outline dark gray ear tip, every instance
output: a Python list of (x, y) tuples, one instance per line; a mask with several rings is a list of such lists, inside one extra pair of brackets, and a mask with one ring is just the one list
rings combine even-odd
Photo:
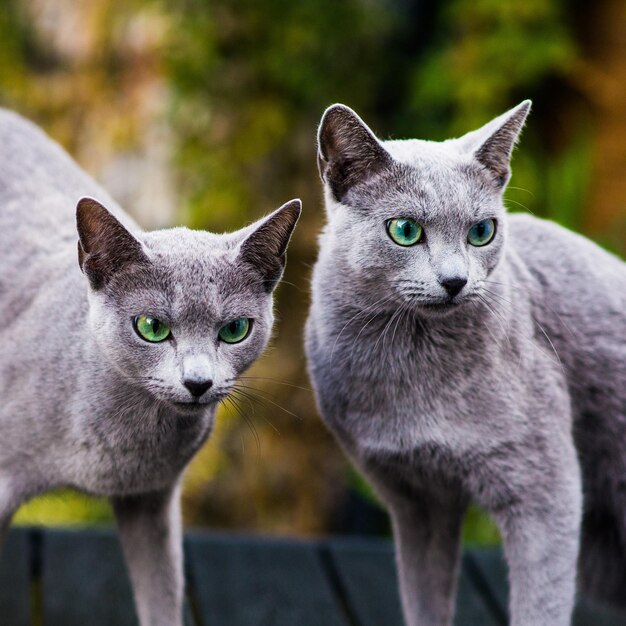
[(515, 109), (515, 113), (520, 116), (525, 120), (532, 108), (533, 103), (531, 99), (526, 99), (519, 104)]
[(94, 198), (86, 196), (80, 199), (77, 204), (76, 211), (77, 220), (79, 223), (84, 221), (97, 214), (108, 213), (108, 212), (104, 206)]
[(300, 217), (302, 210), (302, 201), (298, 198), (291, 200), (287, 202), (279, 208), (277, 212), (281, 214), (286, 217), (289, 223), (289, 228), (292, 229), (294, 228)]
[(296, 220), (300, 215), (302, 211), (302, 201), (298, 197), (287, 202), (284, 206), (284, 208), (296, 214)]
[(86, 214), (90, 209), (92, 205), (93, 199), (89, 197), (82, 197), (78, 202), (76, 208), (76, 214), (79, 221), (84, 218)]
[(319, 127), (318, 138), (321, 139), (323, 135), (329, 128), (333, 129), (349, 121), (354, 121), (361, 122), (359, 116), (349, 107), (340, 103), (335, 103), (327, 108), (323, 113)]
[(85, 250), (89, 247), (87, 242), (93, 234), (101, 229), (103, 225), (115, 220), (109, 212), (103, 205), (94, 198), (86, 196), (80, 199), (77, 204), (76, 213), (76, 225), (79, 237)]
[(347, 106), (341, 103), (335, 103), (326, 108), (322, 116), (322, 124), (325, 121), (334, 119), (338, 117), (342, 118), (349, 117), (358, 117), (354, 110)]
[(90, 197), (83, 197), (78, 201), (76, 209), (76, 222), (78, 233), (80, 238), (83, 239), (90, 229), (90, 224), (93, 220), (94, 214), (94, 209), (98, 209), (99, 203)]
[(88, 196), (84, 196), (78, 201), (77, 206), (77, 210), (86, 210), (90, 209), (94, 206), (102, 207), (102, 205), (95, 198)]

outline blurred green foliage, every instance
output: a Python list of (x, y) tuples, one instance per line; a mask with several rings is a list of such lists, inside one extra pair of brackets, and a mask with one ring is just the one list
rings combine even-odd
[[(519, 95), (534, 92), (544, 79), (567, 68), (575, 53), (575, 46), (564, 20), (562, 1), (556, 0), (530, 0), (524, 3), (495, 0), (454, 0), (444, 5), (436, 18), (435, 35), (423, 62), (416, 65), (412, 74), (410, 108), (421, 119), (432, 120), (427, 126), (439, 133), (455, 135), (481, 125), (487, 120), (506, 110)], [(425, 138), (440, 139), (440, 135), (433, 135), (425, 128), (420, 130)]]
[(476, 546), (483, 545), (495, 545), (501, 542), (501, 536), (497, 527), (493, 521), (484, 510), (476, 506), (472, 505), (468, 509), (465, 520), (462, 533), (463, 542), (468, 545)]
[[(612, 211), (596, 212), (594, 183), (606, 165), (598, 156), (599, 134), (597, 119), (607, 111), (599, 111), (586, 86), (602, 74), (592, 71), (599, 49), (605, 57), (613, 52), (579, 25), (594, 21), (604, 6), (556, 0), (503, 1), (499, 0), (298, 0), (170, 0), (92, 0), (85, 29), (94, 29), (90, 51), (57, 53), (32, 19), (37, 3), (0, 0), (0, 101), (33, 116), (72, 150), (88, 129), (93, 137), (110, 133), (124, 150), (138, 134), (146, 114), (128, 94), (141, 89), (146, 76), (158, 78), (165, 86), (172, 167), (179, 202), (178, 219), (194, 227), (219, 231), (237, 228), (296, 196), (302, 197), (305, 211), (290, 248), (286, 278), (278, 293), (279, 331), (267, 356), (251, 371), (246, 384), (256, 388), (254, 406), (244, 408), (252, 428), (229, 408), (221, 409), (215, 434), (188, 471), (184, 500), (187, 523), (294, 532), (325, 532), (347, 489), (370, 501), (375, 501), (367, 484), (356, 477), (319, 420), (307, 381), (301, 343), (309, 274), (323, 217), (315, 156), (315, 127), (325, 107), (338, 100), (354, 107), (381, 137), (442, 139), (472, 130), (526, 97), (534, 98), (534, 109), (513, 164), (514, 175), (506, 196), (510, 210), (527, 210), (585, 232), (618, 252), (626, 253), (626, 195), (616, 183), (605, 191), (615, 199)], [(71, 519), (109, 520), (108, 506), (63, 492), (25, 506), (16, 518), (21, 522), (65, 523)], [(471, 508), (463, 535), (469, 542), (497, 542), (498, 532), (482, 511)], [(147, 15), (159, 15), (160, 39), (147, 54), (141, 47)]]
[(47, 493), (25, 504), (19, 509), (14, 518), (14, 523), (31, 525), (38, 524), (66, 526), (77, 525), (110, 524), (113, 519), (111, 507), (106, 500), (92, 497), (70, 490), (56, 490)]
[[(173, 118), (178, 146), (179, 175), (187, 199), (188, 221), (198, 227), (227, 228), (293, 195), (301, 184), (307, 188), (316, 180), (311, 156), (316, 122), (329, 99), (348, 100), (365, 109), (372, 108), (381, 88), (380, 77), (385, 74), (386, 62), (385, 53), (393, 37), (394, 14), (385, 3), (366, 3), (356, 0), (338, 3), (333, 0), (274, 1), (261, 3), (250, 0), (174, 1), (177, 10), (172, 17), (172, 41), (168, 58), (169, 75), (174, 89)], [(368, 71), (354, 71), (361, 66)]]

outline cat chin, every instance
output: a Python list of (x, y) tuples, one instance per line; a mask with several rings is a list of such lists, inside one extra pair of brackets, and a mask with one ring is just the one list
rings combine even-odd
[(458, 302), (427, 303), (416, 305), (415, 312), (419, 315), (426, 318), (443, 318), (451, 316), (454, 314), (459, 312), (464, 309), (465, 301)]
[(177, 413), (187, 415), (196, 415), (204, 412), (213, 406), (214, 406), (215, 402), (188, 402), (170, 401), (168, 404), (174, 408)]

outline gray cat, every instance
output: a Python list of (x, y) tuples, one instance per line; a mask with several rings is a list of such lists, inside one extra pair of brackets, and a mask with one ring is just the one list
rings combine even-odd
[[(0, 529), (3, 535), (16, 508), (27, 499), (54, 487), (67, 486), (111, 498), (131, 576), (141, 626), (174, 626), (182, 624), (181, 607), (183, 586), (179, 489), (183, 469), (210, 434), (217, 403), (225, 398), (239, 375), (261, 354), (270, 336), (273, 321), (272, 292), (283, 271), (287, 244), (300, 212), (300, 200), (291, 201), (266, 218), (242, 230), (222, 235), (179, 228), (146, 233), (141, 231), (112, 199), (58, 147), (33, 125), (12, 113), (0, 111), (0, 385)], [(98, 197), (109, 209), (91, 198), (78, 199), (85, 195)]]
[(339, 104), (328, 108), (320, 124), (318, 161), (325, 192), (327, 216), (313, 277), (313, 299), (305, 337), (309, 364), (321, 414), (352, 460), (372, 483), (391, 514), (405, 619), (410, 626), (441, 626), (452, 621), (462, 519), (470, 500), (486, 508), (500, 526), (509, 568), (511, 623), (515, 626), (568, 625), (575, 596), (579, 542), (581, 583), (599, 598), (626, 603), (626, 264), (591, 242), (548, 221), (525, 215), (506, 215), (501, 196), (510, 176), (509, 159), (531, 105), (526, 101), (478, 130), (448, 142), (380, 141), (353, 111)]

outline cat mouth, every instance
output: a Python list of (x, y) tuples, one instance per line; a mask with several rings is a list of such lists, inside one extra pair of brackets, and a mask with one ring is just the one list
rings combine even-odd
[(419, 304), (419, 308), (423, 311), (425, 315), (430, 314), (434, 316), (439, 315), (444, 316), (458, 310), (465, 302), (465, 300), (448, 300), (437, 302), (425, 302)]
[(445, 310), (457, 307), (464, 303), (463, 301), (453, 300), (445, 300), (447, 301), (436, 302), (432, 302), (420, 303), (420, 306), (427, 309), (438, 310)]
[(180, 410), (187, 412), (199, 412), (209, 407), (210, 403), (202, 403), (196, 400), (190, 401), (173, 401), (170, 403)]
[(171, 398), (167, 400), (168, 404), (175, 408), (180, 413), (196, 414), (213, 407), (228, 395), (225, 391), (216, 389), (216, 390), (206, 394), (200, 398), (193, 398), (186, 400), (175, 400)]
[(407, 297), (402, 294), (406, 300), (408, 300), (414, 309), (418, 310), (426, 311), (434, 313), (439, 312), (443, 313), (455, 310), (465, 304), (468, 300), (466, 296), (462, 295), (451, 297), (438, 298), (433, 296), (421, 298), (411, 294)]

